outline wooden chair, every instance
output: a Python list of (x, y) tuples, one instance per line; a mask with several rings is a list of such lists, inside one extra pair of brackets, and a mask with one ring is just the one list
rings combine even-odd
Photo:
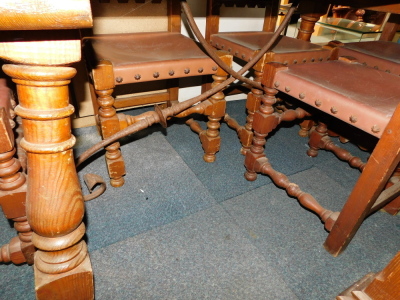
[[(146, 4), (156, 6), (166, 4), (166, 12), (168, 16), (168, 29), (163, 32), (148, 32), (117, 34), (107, 34), (84, 38), (84, 51), (92, 82), (97, 98), (93, 100), (102, 136), (106, 138), (135, 122), (136, 118), (116, 113), (116, 108), (123, 108), (157, 103), (177, 101), (178, 83), (179, 78), (196, 76), (213, 75), (215, 85), (227, 78), (227, 74), (219, 68), (215, 62), (205, 54), (193, 40), (181, 34), (181, 9), (179, 0), (158, 0)], [(220, 145), (219, 128), (219, 121), (225, 113), (225, 101), (223, 93), (217, 93), (205, 104), (198, 108), (195, 112), (209, 116), (208, 130), (202, 130), (198, 124), (190, 120), (191, 128), (199, 134), (205, 152), (204, 159), (209, 162), (213, 162)], [(119, 102), (113, 98), (113, 92), (116, 86), (156, 81), (167, 80), (168, 89), (157, 94), (134, 96)], [(106, 148), (106, 159), (112, 186), (119, 187), (123, 185), (125, 172), (124, 162), (119, 148), (120, 144), (116, 142)], [(231, 56), (224, 52), (219, 52), (219, 56), (230, 65)], [(125, 12), (130, 5), (136, 5), (127, 1), (120, 1), (119, 5), (126, 7)], [(144, 1), (135, 1), (140, 4)], [(186, 112), (185, 116), (191, 114)]]
[[(329, 43), (330, 46), (337, 47), (339, 51), (335, 51), (335, 56), (346, 56), (355, 58), (359, 62), (367, 66), (390, 73), (395, 75), (400, 76), (400, 45), (396, 43), (388, 41), (383, 41), (372, 41), (349, 43), (342, 43), (338, 41), (333, 41)], [(400, 196), (383, 208), (387, 212), (394, 215), (398, 213), (400, 205)], [(337, 59), (337, 57), (333, 57), (333, 59)]]
[[(227, 50), (231, 54), (240, 61), (246, 62), (252, 59), (258, 52), (271, 38), (275, 29), (279, 9), (280, 1), (275, 0), (273, 1), (207, 0), (206, 40), (217, 49)], [(305, 40), (297, 39), (285, 36), (281, 36), (277, 42), (253, 68), (255, 81), (260, 82), (263, 76), (265, 64), (269, 62), (279, 62), (286, 65), (318, 62), (325, 61), (330, 59), (330, 50), (324, 48), (318, 45), (312, 44)], [(254, 7), (265, 8), (265, 16), (262, 31), (240, 32), (220, 32), (220, 12), (223, 5), (227, 7)], [(254, 112), (258, 109), (263, 91), (253, 87), (247, 97), (247, 102), (246, 106), (248, 115), (245, 126), (240, 126), (227, 115), (225, 119), (228, 125), (235, 129), (238, 133), (243, 147), (241, 151), (244, 155), (250, 147), (253, 134), (252, 131), (252, 125)]]
[[(255, 113), (254, 126), (255, 135), (251, 149), (246, 155), (245, 164), (247, 171), (245, 175), (248, 180), (255, 180), (258, 172), (270, 176), (276, 185), (286, 189), (289, 195), (297, 198), (301, 204), (319, 216), (325, 224), (325, 228), (330, 232), (324, 245), (329, 252), (335, 256), (345, 249), (363, 221), (368, 215), (379, 209), (398, 196), (400, 192), (399, 181), (386, 190), (386, 185), (400, 162), (400, 107), (399, 103), (400, 85), (400, 77), (365, 66), (352, 60), (342, 58), (338, 60), (315, 64), (286, 66), (271, 62), (265, 70), (263, 79), (266, 95), (263, 99), (260, 110)], [(281, 114), (275, 113), (272, 106), (276, 101), (275, 94), (279, 91), (286, 93), (305, 105), (309, 109), (326, 114), (350, 125), (347, 130), (351, 131), (354, 127), (380, 139), (366, 164), (334, 144), (328, 136), (326, 125), (322, 123), (311, 133), (309, 154), (320, 149), (332, 150), (339, 158), (347, 161), (353, 166), (363, 170), (341, 212), (333, 212), (323, 207), (311, 195), (304, 192), (284, 175), (274, 170), (264, 154), (265, 137), (283, 121), (301, 118), (308, 114), (304, 109), (288, 110)], [(361, 81), (367, 84), (356, 84)]]

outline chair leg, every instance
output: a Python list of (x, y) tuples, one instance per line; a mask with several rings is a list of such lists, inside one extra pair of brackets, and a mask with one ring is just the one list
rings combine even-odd
[(299, 136), (304, 137), (308, 137), (310, 133), (310, 131), (314, 124), (314, 121), (312, 120), (305, 120), (300, 123), (300, 128), (299, 133), (298, 131)]
[[(199, 132), (200, 141), (201, 141), (203, 149), (205, 153), (203, 156), (204, 161), (209, 162), (214, 162), (216, 158), (216, 154), (220, 148), (220, 143), (221, 139), (219, 129), (221, 125), (221, 121), (224, 117), (226, 113), (226, 103), (225, 96), (222, 90), (212, 95), (208, 100), (210, 105), (205, 108), (204, 113), (208, 117), (207, 130)], [(215, 87), (227, 79), (227, 74), (222, 68), (218, 68), (213, 76), (212, 74), (213, 81), (211, 86)], [(232, 66), (232, 61), (233, 57), (225, 51), (217, 51), (218, 55), (227, 65)], [(192, 127), (196, 127), (195, 124), (189, 125)]]
[[(208, 116), (207, 129), (201, 132), (200, 132), (199, 136), (205, 153), (203, 157), (204, 161), (209, 162), (214, 162), (216, 158), (216, 154), (220, 148), (220, 141), (221, 139), (219, 129), (221, 125), (220, 121), (221, 121), (225, 114), (226, 110), (226, 102), (224, 93), (221, 91), (212, 96), (209, 100), (211, 105), (206, 108), (205, 114)], [(216, 86), (228, 78), (224, 73), (219, 75), (213, 75), (213, 80), (212, 87)]]
[(339, 159), (347, 162), (351, 167), (356, 168), (362, 171), (366, 164), (358, 157), (353, 156), (350, 152), (336, 145), (331, 139), (328, 133), (327, 125), (319, 121), (317, 127), (311, 131), (310, 135), (309, 144), (310, 148), (307, 150), (307, 154), (311, 157), (316, 157), (318, 154), (318, 150), (322, 149), (333, 152)]
[[(240, 126), (236, 121), (227, 114), (225, 115), (224, 120), (228, 126), (236, 130), (242, 146), (240, 152), (244, 155), (248, 152), (251, 146), (253, 138), (253, 121), (255, 112), (259, 109), (261, 101), (261, 97), (263, 96), (263, 91), (255, 88), (252, 88), (250, 92), (247, 95), (246, 106), (247, 114), (246, 123), (244, 126)], [(254, 80), (260, 82), (263, 75), (262, 69), (258, 68), (254, 70), (255, 77)]]
[(383, 190), (393, 172), (400, 162), (400, 139), (398, 138), (400, 125), (400, 104), (396, 110), (381, 137), (350, 195), (343, 208), (337, 220), (333, 226), (324, 244), (328, 252), (335, 256), (339, 255), (347, 246), (370, 211), (373, 205)]
[(5, 108), (0, 107), (0, 139), (1, 143), (0, 150), (0, 206), (6, 218), (10, 219), (14, 222), (14, 226), (18, 233), (18, 237), (14, 237), (9, 243), (0, 248), (0, 262), (12, 262), (16, 264), (20, 264), (26, 262), (32, 265), (35, 248), (31, 242), (32, 231), (27, 221), (26, 212), (26, 194), (27, 186), (25, 173), (21, 171), (21, 162), (15, 157), (16, 151), (13, 132), (10, 122), (5, 112)]
[(277, 92), (274, 88), (265, 89), (265, 94), (262, 98), (262, 103), (259, 110), (254, 114), (254, 136), (252, 145), (250, 149), (246, 154), (245, 163), (246, 170), (245, 179), (252, 181), (257, 178), (257, 173), (261, 173), (269, 176), (274, 183), (278, 186), (285, 189), (289, 195), (297, 198), (301, 205), (312, 211), (320, 217), (321, 221), (325, 223), (325, 227), (330, 230), (336, 219), (338, 213), (326, 209), (320, 205), (316, 199), (309, 194), (302, 191), (299, 186), (293, 183), (283, 174), (274, 170), (264, 152), (264, 147), (267, 135), (276, 128), (281, 121), (291, 121), (297, 118), (304, 118), (307, 114), (305, 111), (299, 108), (295, 110), (288, 110), (280, 114), (275, 112), (272, 106), (276, 102), (275, 95)]
[[(97, 96), (97, 103), (99, 107), (98, 116), (99, 127), (103, 138), (106, 138), (120, 131), (119, 121), (114, 105), (115, 100), (112, 96), (113, 90), (115, 86), (114, 83), (114, 77), (111, 63), (107, 61), (102, 61), (93, 72), (93, 77), (95, 92)], [(119, 141), (106, 147), (106, 161), (110, 179), (111, 186), (116, 187), (122, 187), (125, 181), (123, 177), (126, 173), (125, 168), (125, 164), (120, 149)]]

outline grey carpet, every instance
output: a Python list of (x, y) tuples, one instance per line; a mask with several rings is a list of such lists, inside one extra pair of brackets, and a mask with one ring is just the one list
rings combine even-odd
[[(296, 200), (288, 197), (284, 191), (276, 188), (266, 176), (261, 176), (254, 182), (247, 182), (244, 178), (243, 156), (238, 153), (240, 148), (236, 133), (223, 124), (221, 128), (222, 144), (216, 163), (205, 163), (202, 159), (203, 152), (197, 136), (179, 120), (173, 120), (165, 131), (155, 126), (124, 139), (122, 149), (127, 165), (126, 184), (121, 188), (108, 188), (104, 195), (86, 204), (87, 240), (94, 270), (96, 299), (304, 299), (329, 300), (368, 272), (376, 272), (383, 268), (400, 248), (400, 219), (379, 211), (366, 220), (346, 251), (337, 258), (333, 258), (323, 249), (322, 244), (327, 234), (318, 218), (301, 207)], [(316, 159), (305, 156), (307, 140), (297, 135), (298, 126), (279, 130), (268, 140), (266, 152), (274, 168), (285, 173), (305, 191), (314, 194), (322, 204), (333, 210), (340, 210), (359, 173), (336, 159), (333, 154), (322, 151)], [(0, 265), (0, 299), (34, 299), (32, 267), (26, 266)], [(95, 128), (85, 128), (74, 131), (78, 138), (75, 150), (77, 155), (100, 139)], [(90, 172), (108, 177), (101, 151), (79, 171), (79, 176)], [(6, 219), (0, 217), (0, 243), (5, 243), (15, 234)], [(228, 103), (229, 113), (244, 122), (244, 100)], [(342, 145), (366, 159), (368, 155), (350, 143)], [(144, 109), (129, 112), (136, 115)]]

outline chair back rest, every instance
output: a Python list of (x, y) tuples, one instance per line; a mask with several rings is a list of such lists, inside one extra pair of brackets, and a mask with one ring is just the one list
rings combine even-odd
[(263, 25), (262, 30), (268, 32), (273, 32), (275, 29), (278, 17), (280, 2), (279, 0), (268, 0), (270, 1), (262, 0), (207, 0), (206, 32), (206, 38), (208, 41), (211, 35), (219, 32), (219, 22), (221, 11), (221, 6), (230, 7), (237, 7), (239, 8), (244, 7), (253, 8), (257, 7), (266, 9), (265, 10)]
[(169, 31), (180, 32), (181, 28), (181, 12), (179, 0), (91, 0), (93, 19), (93, 34), (106, 34), (125, 33), (142, 32)]

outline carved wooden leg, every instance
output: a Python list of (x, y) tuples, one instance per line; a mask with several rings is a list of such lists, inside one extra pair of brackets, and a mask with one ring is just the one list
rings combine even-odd
[[(21, 165), (15, 157), (16, 149), (12, 146), (11, 150), (0, 154), (0, 205), (6, 217), (14, 221), (14, 227), (19, 233), (18, 237), (12, 239), (9, 244), (2, 247), (0, 255), (0, 262), (12, 262), (15, 264), (20, 264), (26, 262), (33, 264), (33, 255), (35, 250), (32, 244), (31, 239), (32, 231), (27, 221), (25, 208), (26, 190), (26, 181), (25, 174), (20, 171)], [(5, 146), (4, 141), (2, 138), (2, 146)]]
[(400, 125), (400, 106), (398, 106), (374, 150), (343, 208), (339, 216), (325, 242), (324, 246), (332, 255), (337, 256), (345, 249), (370, 211), (373, 205), (389, 180), (400, 161), (400, 140), (398, 137)]
[[(310, 41), (312, 33), (314, 32), (315, 23), (319, 20), (320, 16), (321, 15), (314, 15), (310, 14), (312, 15), (301, 15), (302, 20), (300, 26), (297, 38), (302, 40), (309, 41)], [(311, 120), (304, 120), (300, 125), (299, 135), (303, 137), (307, 137), (309, 134), (309, 132), (312, 127), (314, 122)]]
[[(250, 149), (246, 154), (245, 161), (245, 165), (246, 169), (245, 178), (251, 181), (257, 179), (257, 173), (261, 173), (269, 176), (274, 183), (278, 186), (285, 189), (289, 195), (297, 198), (301, 205), (317, 214), (324, 223), (327, 230), (331, 229), (338, 215), (338, 212), (333, 212), (321, 206), (314, 197), (309, 194), (304, 192), (295, 184), (290, 182), (288, 178), (283, 174), (274, 170), (265, 155), (264, 148), (268, 134), (278, 126), (281, 121), (291, 121), (297, 118), (303, 118), (310, 114), (299, 108), (295, 110), (287, 110), (282, 113), (276, 113), (273, 106), (276, 102), (275, 96), (278, 91), (272, 88), (264, 88), (265, 93), (262, 97), (260, 109), (255, 113), (253, 126), (254, 132), (253, 144)], [(266, 65), (266, 75), (274, 73), (276, 67), (272, 65)], [(267, 82), (265, 83), (270, 85), (272, 84)]]
[(299, 136), (304, 137), (308, 137), (309, 135), (309, 133), (314, 124), (314, 121), (312, 120), (305, 120), (300, 123), (300, 128), (299, 133), (298, 131)]
[[(262, 95), (263, 95), (263, 91), (255, 88), (252, 88), (250, 92), (247, 97), (246, 105), (247, 113), (246, 123), (243, 130), (240, 135), (240, 138), (242, 145), (241, 153), (244, 154), (249, 150), (252, 142), (253, 136), (253, 123), (254, 113), (259, 109)], [(254, 70), (254, 74), (255, 76), (254, 80), (260, 83), (263, 73), (261, 70)]]
[[(246, 123), (244, 126), (240, 126), (237, 122), (228, 115), (225, 115), (224, 121), (226, 122), (228, 126), (236, 130), (242, 146), (240, 151), (244, 156), (248, 150), (249, 150), (253, 139), (253, 122), (254, 114), (259, 108), (261, 101), (261, 96), (263, 95), (263, 91), (253, 87), (247, 96), (246, 106), (247, 112)], [(263, 64), (260, 62), (254, 67), (255, 81), (260, 82), (263, 74), (262, 70), (262, 66), (258, 67)]]
[(75, 167), (72, 151), (75, 139), (71, 134), (71, 124), (70, 117), (74, 109), (69, 103), (69, 95), (68, 84), (76, 72), (74, 68), (68, 67), (54, 67), (19, 65), (6, 65), (2, 67), (6, 74), (10, 76), (16, 84), (20, 103), (15, 110), (22, 119), (24, 134), (21, 144), (27, 153), (29, 181), (26, 202), (26, 208), (28, 220), (33, 230), (32, 241), (38, 250), (35, 254), (34, 263), (36, 293), (37, 299), (93, 299), (93, 279), (92, 270), (86, 244), (82, 239), (85, 233), (85, 226), (82, 222), (84, 211), (84, 203)]
[[(203, 157), (204, 161), (209, 162), (214, 162), (216, 158), (215, 154), (219, 151), (221, 139), (219, 129), (221, 125), (221, 121), (226, 113), (226, 103), (225, 96), (222, 90), (209, 97), (204, 111), (204, 115), (208, 116), (207, 129), (199, 133), (200, 140), (205, 153)], [(213, 76), (212, 74), (213, 82), (211, 88), (215, 87), (227, 79), (227, 74), (222, 68), (218, 68)], [(218, 55), (227, 65), (232, 66), (232, 62), (233, 56), (224, 51), (218, 51)], [(200, 128), (193, 123), (188, 123), (189, 126), (195, 131)]]
[[(306, 40), (304, 41), (309, 41), (311, 40), (311, 36), (314, 31), (315, 24), (323, 14), (324, 13), (319, 13), (313, 14), (309, 13), (311, 14), (302, 14), (301, 17), (301, 22), (297, 37), (297, 39)], [(304, 120), (300, 125), (300, 129), (298, 134), (303, 137), (307, 137), (309, 134), (309, 132), (313, 125), (313, 120)], [(306, 5), (310, 5), (306, 0), (302, 5), (308, 6)], [(311, 0), (311, 5), (312, 6), (314, 6), (315, 2), (314, 4)], [(305, 12), (308, 9), (304, 9)], [(308, 10), (309, 12), (313, 10)], [(315, 7), (312, 8), (315, 9)]]
[(266, 94), (262, 96), (262, 104), (259, 109), (254, 115), (254, 125), (253, 123), (254, 135), (253, 140), (250, 149), (246, 154), (245, 163), (246, 170), (245, 177), (247, 180), (252, 181), (256, 180), (257, 174), (256, 161), (262, 158), (266, 158), (264, 152), (264, 147), (266, 143), (266, 138), (271, 131), (279, 124), (279, 120), (274, 113), (274, 108), (272, 107), (276, 102), (275, 96), (278, 90), (274, 89), (266, 89)]
[[(116, 113), (116, 109), (113, 107), (115, 100), (112, 96), (113, 90), (115, 86), (114, 81), (113, 69), (112, 64), (108, 61), (102, 61), (93, 71), (93, 79), (95, 91), (98, 97), (97, 99), (97, 103), (99, 107), (98, 118), (99, 125), (103, 138), (106, 138), (120, 131), (119, 119)], [(110, 183), (113, 187), (121, 187), (125, 183), (123, 176), (126, 174), (124, 161), (120, 149), (119, 141), (106, 147), (106, 161), (110, 178), (111, 178)]]
[[(214, 162), (216, 158), (215, 154), (219, 151), (221, 138), (219, 133), (219, 129), (221, 125), (220, 121), (224, 117), (226, 110), (226, 102), (224, 93), (221, 91), (212, 96), (209, 100), (211, 105), (207, 107), (205, 113), (208, 117), (207, 128), (205, 131), (200, 132), (199, 136), (205, 153), (203, 157), (204, 161), (209, 162)], [(212, 76), (214, 80), (211, 87), (214, 87), (226, 80), (227, 74), (221, 70), (217, 74)]]
[[(12, 262), (16, 264), (20, 264), (26, 262), (32, 264), (35, 249), (31, 241), (32, 231), (27, 221), (25, 208), (26, 192), (27, 187), (25, 174), (21, 170), (21, 165), (19, 160), (15, 158), (16, 151), (13, 130), (15, 123), (11, 118), (15, 116), (14, 111), (8, 106), (11, 104), (7, 95), (2, 101), (0, 111), (0, 205), (6, 217), (14, 221), (14, 226), (18, 233), (18, 237), (13, 238), (10, 243), (2, 247), (0, 255), (0, 262)], [(6, 109), (10, 110), (8, 115)]]
[(302, 14), (301, 17), (301, 21), (299, 29), (297, 38), (302, 40), (309, 41), (311, 40), (311, 36), (314, 31), (315, 23), (319, 20), (320, 16), (321, 15), (306, 14)]
[(309, 144), (310, 148), (308, 149), (307, 154), (312, 157), (316, 157), (318, 154), (318, 150), (321, 149), (333, 152), (338, 158), (342, 160), (347, 162), (351, 167), (356, 168), (362, 171), (366, 164), (358, 157), (353, 156), (350, 152), (336, 145), (331, 139), (328, 134), (328, 130), (326, 124), (319, 121), (317, 127), (311, 131), (310, 135)]

